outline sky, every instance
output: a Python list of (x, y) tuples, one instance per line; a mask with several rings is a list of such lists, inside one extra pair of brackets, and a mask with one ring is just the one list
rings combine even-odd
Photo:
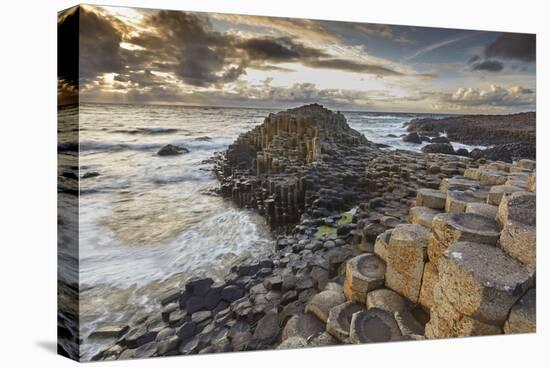
[[(316, 102), (333, 109), (348, 110), (440, 113), (511, 113), (535, 110), (536, 92), (536, 48), (535, 35), (513, 33), (285, 18), (83, 5), (60, 13), (58, 19), (58, 92), (60, 103), (69, 102), (78, 94), (81, 102), (154, 104), (242, 107), (285, 108)], [(79, 52), (77, 59), (65, 57), (71, 53), (68, 45), (77, 45)]]

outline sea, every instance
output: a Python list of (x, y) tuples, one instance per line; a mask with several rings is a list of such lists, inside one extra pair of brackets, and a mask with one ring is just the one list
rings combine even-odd
[[(114, 341), (89, 337), (100, 326), (130, 323), (160, 307), (158, 298), (168, 290), (183, 284), (192, 274), (222, 278), (236, 259), (270, 254), (272, 236), (263, 218), (255, 212), (236, 207), (233, 203), (213, 194), (218, 183), (212, 171), (211, 157), (218, 151), (223, 151), (242, 133), (261, 123), (268, 114), (278, 110), (241, 108), (95, 104), (84, 103), (79, 106), (79, 157), (80, 177), (91, 176), (80, 180), (78, 274), (74, 274), (77, 265), (66, 256), (59, 256), (60, 265), (73, 270), (65, 277), (78, 280), (80, 293), (79, 303), (81, 344), (80, 351), (83, 360), (87, 360)], [(426, 143), (420, 145), (403, 142), (399, 135), (406, 133), (405, 123), (419, 117), (440, 118), (446, 115), (399, 113), (362, 112), (343, 112), (350, 126), (362, 133), (373, 142), (387, 145), (389, 149), (420, 150)], [(168, 143), (188, 148), (188, 153), (176, 156), (161, 157), (155, 153)], [(59, 122), (61, 126), (76, 115), (76, 109), (60, 111)], [(455, 149), (464, 147), (470, 150), (475, 147), (454, 143)]]

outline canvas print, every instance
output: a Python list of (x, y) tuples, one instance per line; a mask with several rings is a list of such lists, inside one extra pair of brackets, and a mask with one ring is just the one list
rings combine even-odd
[(166, 10), (80, 5), (58, 13), (58, 353), (81, 362), (181, 355), (315, 347), (536, 332), (536, 36), (532, 34)]

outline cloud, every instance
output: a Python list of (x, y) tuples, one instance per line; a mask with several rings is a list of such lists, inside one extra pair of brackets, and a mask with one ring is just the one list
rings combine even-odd
[(124, 49), (119, 48), (122, 41), (122, 34), (113, 24), (121, 22), (113, 18), (107, 17), (85, 9), (83, 6), (79, 8), (80, 15), (79, 19), (80, 25), (80, 46), (79, 50), (80, 72), (80, 79), (81, 83), (86, 83), (94, 79), (98, 74), (115, 72), (119, 73), (124, 71), (125, 63)]
[(468, 61), (467, 60), (468, 64), (471, 64), (479, 60), (480, 60), (480, 56), (476, 55), (472, 56)]
[(506, 33), (502, 33), (496, 40), (485, 48), (485, 55), (489, 57), (498, 57), (510, 59), (514, 59), (526, 62), (534, 62), (536, 58), (536, 34)]
[(409, 61), (413, 59), (418, 58), (417, 57), (430, 52), (437, 49), (450, 45), (463, 40), (472, 36), (469, 34), (449, 39), (434, 43), (424, 47), (418, 50), (414, 53), (404, 58), (405, 61)]
[(362, 63), (351, 60), (335, 58), (327, 58), (325, 59), (307, 59), (303, 61), (304, 65), (314, 68), (321, 68), (342, 70), (344, 71), (360, 73), (367, 73), (376, 75), (381, 77), (384, 76), (401, 76), (405, 74), (379, 65), (374, 64)]
[[(145, 85), (143, 78), (152, 74), (139, 75), (138, 71), (158, 71), (172, 74), (188, 85), (203, 88), (234, 82), (246, 73), (247, 68), (263, 70), (293, 71), (285, 67), (278, 67), (279, 63), (297, 63), (314, 68), (321, 68), (371, 74), (381, 77), (402, 75), (402, 73), (376, 63), (351, 60), (330, 55), (324, 50), (307, 45), (290, 36), (252, 36), (231, 32), (220, 32), (215, 30), (208, 15), (175, 11), (161, 11), (145, 15), (139, 29), (128, 29), (129, 25), (120, 25), (121, 21), (87, 6), (92, 11), (83, 11), (81, 18), (83, 24), (81, 47), (82, 69), (81, 78), (86, 85), (107, 73), (115, 73), (130, 81), (138, 77), (140, 81), (135, 80), (128, 85)], [(310, 31), (315, 30), (320, 31), (314, 22), (304, 21)], [(293, 21), (278, 19), (277, 22), (297, 24)]]
[(501, 62), (494, 60), (486, 60), (478, 62), (477, 62), (473, 64), (472, 65), (471, 69), (475, 71), (481, 71), (498, 72), (502, 70), (504, 66)]
[(442, 100), (446, 102), (463, 106), (489, 106), (510, 107), (517, 106), (534, 107), (536, 100), (536, 96), (533, 90), (519, 86), (514, 86), (506, 88), (496, 85), (490, 85), (487, 89), (475, 88), (460, 88), (451, 94), (443, 96)]

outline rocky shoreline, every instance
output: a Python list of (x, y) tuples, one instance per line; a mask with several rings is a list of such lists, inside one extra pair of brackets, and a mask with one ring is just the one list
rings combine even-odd
[(181, 289), (174, 289), (160, 299), (161, 311), (129, 325), (109, 326), (96, 331), (94, 337), (114, 339), (113, 345), (92, 358), (97, 361), (172, 355), (288, 348), (530, 332), (535, 332), (535, 234), (536, 168), (533, 160), (521, 160), (515, 164), (452, 155), (381, 150), (347, 125), (344, 116), (314, 104), (269, 115), (262, 125), (240, 136), (227, 152), (217, 155), (215, 172), (221, 183), (221, 194), (243, 207), (254, 209), (262, 214), (278, 235), (273, 244), (274, 252), (262, 259), (241, 258), (223, 280), (193, 278)]
[(406, 124), (408, 131), (417, 135), (426, 137), (428, 140), (441, 139), (440, 134), (446, 134), (446, 144), (449, 140), (466, 144), (475, 145), (494, 146), (483, 150), (477, 149), (468, 154), (475, 159), (483, 158), (491, 160), (501, 160), (509, 162), (521, 159), (536, 159), (536, 112), (531, 112), (506, 115), (468, 115), (448, 117), (443, 119), (423, 118), (415, 119)]

